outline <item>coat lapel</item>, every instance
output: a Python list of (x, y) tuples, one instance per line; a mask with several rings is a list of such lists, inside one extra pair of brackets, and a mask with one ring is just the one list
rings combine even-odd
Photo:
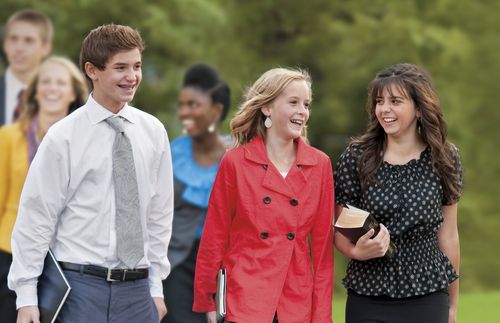
[(303, 191), (308, 181), (306, 174), (310, 170), (311, 166), (317, 165), (316, 153), (314, 153), (314, 149), (308, 145), (299, 137), (295, 140), (297, 144), (297, 155), (296, 160), (293, 166), (290, 170), (288, 175), (286, 181), (296, 195), (294, 196), (298, 196), (301, 191)]
[(304, 143), (300, 138), (296, 139), (297, 145), (297, 155), (296, 160), (285, 179), (274, 166), (268, 158), (263, 139), (261, 136), (255, 138), (245, 146), (245, 158), (260, 165), (265, 172), (262, 183), (262, 186), (267, 189), (277, 192), (291, 198), (297, 197), (298, 193), (303, 189), (307, 182), (307, 178), (304, 172), (307, 167), (317, 164), (317, 161), (311, 147)]
[(6, 87), (5, 74), (1, 76), (0, 77), (0, 125), (1, 127), (4, 123), (5, 125), (6, 117), (6, 108), (5, 103), (6, 97)]

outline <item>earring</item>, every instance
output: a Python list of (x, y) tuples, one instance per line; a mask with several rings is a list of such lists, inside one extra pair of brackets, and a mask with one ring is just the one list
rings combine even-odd
[(214, 121), (213, 123), (211, 123), (207, 130), (209, 133), (213, 133), (215, 130), (216, 125)]
[(264, 123), (265, 127), (269, 129), (270, 128), (272, 127), (272, 121), (270, 117), (271, 116), (267, 116)]

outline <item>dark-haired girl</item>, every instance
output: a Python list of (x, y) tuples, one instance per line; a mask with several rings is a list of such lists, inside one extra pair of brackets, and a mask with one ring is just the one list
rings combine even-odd
[[(462, 192), (462, 170), (457, 148), (446, 140), (447, 129), (440, 106), (439, 99), (428, 74), (413, 64), (396, 64), (380, 72), (370, 84), (367, 103), (369, 122), (367, 131), (361, 136), (353, 140), (337, 162), (335, 176), (335, 185), (337, 209), (348, 204), (367, 210), (383, 225), (380, 233), (373, 237), (373, 229), (354, 244), (340, 233), (335, 234), (335, 243), (338, 250), (351, 259), (343, 283), (348, 290), (346, 310), (346, 322), (435, 322), (442, 323), (455, 322), (458, 300), (459, 240), (457, 226), (457, 204)], [(383, 257), (390, 241), (396, 245), (397, 251), (394, 258)]]
[(230, 140), (220, 134), (220, 125), (227, 115), (230, 104), (230, 90), (226, 83), (220, 79), (216, 71), (210, 66), (203, 64), (197, 64), (190, 67), (185, 74), (179, 97), (177, 116), (182, 124), (184, 135), (171, 142), (171, 147), (173, 162), (175, 199), (172, 238), (169, 246), (168, 255), (171, 266), (171, 273), (163, 283), (165, 300), (168, 307), (168, 313), (162, 322), (172, 323), (199, 322), (206, 322), (205, 314), (201, 313), (195, 313), (191, 310), (193, 302), (193, 286), (195, 266), (195, 262), (211, 189), (222, 157), (229, 145)]

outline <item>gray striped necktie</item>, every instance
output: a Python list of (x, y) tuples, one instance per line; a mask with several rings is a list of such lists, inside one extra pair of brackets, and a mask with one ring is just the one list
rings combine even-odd
[(132, 148), (129, 138), (125, 134), (123, 128), (123, 120), (119, 117), (111, 117), (105, 120), (116, 132), (116, 136), (113, 145), (112, 155), (113, 165), (113, 175), (115, 192), (116, 210), (116, 218), (115, 222), (117, 245), (117, 257), (129, 268), (134, 268), (144, 255), (144, 247), (140, 217), (139, 198), (137, 181)]

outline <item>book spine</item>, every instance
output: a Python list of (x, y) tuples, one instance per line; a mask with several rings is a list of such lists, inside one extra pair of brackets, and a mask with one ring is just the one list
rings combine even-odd
[(373, 238), (378, 234), (380, 230), (380, 226), (378, 222), (374, 217), (370, 215), (370, 216), (367, 217), (363, 226), (365, 233), (369, 231), (370, 229), (374, 229), (375, 232), (374, 233), (372, 237)]

